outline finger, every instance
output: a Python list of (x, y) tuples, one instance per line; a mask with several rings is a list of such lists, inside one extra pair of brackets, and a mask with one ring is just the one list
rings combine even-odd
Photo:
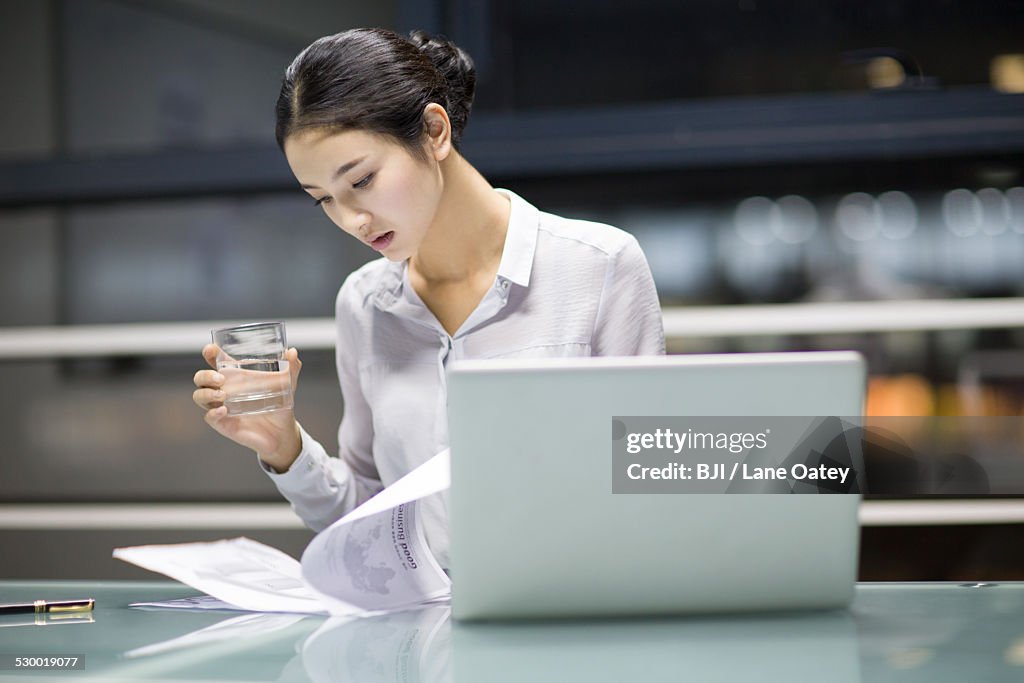
[(220, 350), (219, 346), (211, 343), (204, 346), (201, 353), (204, 359), (212, 368), (216, 369), (216, 360)]
[(225, 381), (225, 377), (214, 370), (200, 370), (195, 373), (193, 380), (196, 387), (201, 389), (205, 388), (220, 389)]
[(289, 368), (293, 391), (296, 388), (299, 374), (301, 370), (302, 364), (296, 348), (292, 347), (286, 351), (285, 357), (289, 362)]
[(223, 391), (207, 388), (199, 388), (193, 394), (193, 400), (199, 407), (207, 410), (222, 406), (227, 395)]
[(227, 409), (224, 405), (208, 410), (204, 416), (205, 422), (219, 432), (223, 432), (224, 430), (221, 423), (227, 416)]

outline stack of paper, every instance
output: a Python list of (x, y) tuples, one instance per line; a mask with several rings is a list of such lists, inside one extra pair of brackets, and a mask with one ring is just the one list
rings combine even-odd
[[(140, 546), (114, 549), (114, 557), (181, 581), (223, 602), (220, 606), (263, 612), (325, 613), (341, 616), (353, 616), (403, 609), (449, 598), (451, 583), (428, 548), (417, 515), (417, 500), (446, 489), (450, 486), (449, 453), (446, 449), (318, 534), (304, 551), (301, 563), (278, 550), (243, 537), (204, 543)], [(212, 607), (208, 600), (148, 604), (161, 606)]]

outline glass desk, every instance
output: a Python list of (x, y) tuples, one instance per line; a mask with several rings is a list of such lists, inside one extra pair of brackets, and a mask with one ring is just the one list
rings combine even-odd
[[(349, 621), (294, 615), (128, 609), (127, 604), (195, 595), (195, 590), (173, 582), (0, 582), (0, 602), (95, 598), (98, 604), (90, 622), (35, 625), (33, 615), (0, 616), (0, 676), (25, 680), (302, 681), (451, 681), (462, 683), (481, 681), (794, 681), (1024, 681), (1024, 583), (971, 586), (956, 584), (860, 584), (851, 610), (811, 614), (474, 624), (451, 624), (445, 607)], [(81, 656), (84, 669), (31, 672), (12, 668), (13, 656)]]

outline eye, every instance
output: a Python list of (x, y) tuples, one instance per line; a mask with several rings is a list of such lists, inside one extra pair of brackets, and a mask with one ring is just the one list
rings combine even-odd
[(362, 189), (368, 186), (374, 176), (374, 173), (370, 173), (352, 186), (357, 189)]
[(325, 196), (321, 198), (316, 200), (315, 201), (314, 205), (319, 207), (320, 206), (325, 203), (329, 203), (331, 201), (331, 197), (329, 196)]

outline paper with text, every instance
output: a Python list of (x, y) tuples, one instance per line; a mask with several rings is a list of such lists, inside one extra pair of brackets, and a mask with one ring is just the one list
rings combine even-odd
[(216, 611), (220, 610), (237, 611), (238, 607), (208, 595), (197, 596), (160, 601), (128, 603), (130, 607), (157, 609), (180, 609), (198, 611)]
[(335, 601), (368, 609), (385, 610), (415, 605), (450, 594), (450, 581), (428, 548), (418, 516), (416, 501), (450, 487), (449, 451), (446, 449), (317, 535), (305, 550), (302, 560), (302, 573), (309, 585), (319, 593), (328, 605)]
[(355, 616), (394, 610), (446, 598), (450, 593), (450, 581), (428, 548), (417, 513), (417, 500), (450, 487), (449, 454), (447, 448), (318, 534), (304, 552), (301, 563), (280, 551), (244, 537), (203, 543), (140, 546), (114, 549), (114, 557), (175, 579), (239, 609), (266, 612), (325, 613), (340, 616)]
[(326, 613), (326, 608), (302, 578), (300, 563), (285, 553), (247, 538), (240, 537), (210, 542), (141, 546), (114, 549), (113, 557), (170, 577), (244, 610), (271, 612)]

